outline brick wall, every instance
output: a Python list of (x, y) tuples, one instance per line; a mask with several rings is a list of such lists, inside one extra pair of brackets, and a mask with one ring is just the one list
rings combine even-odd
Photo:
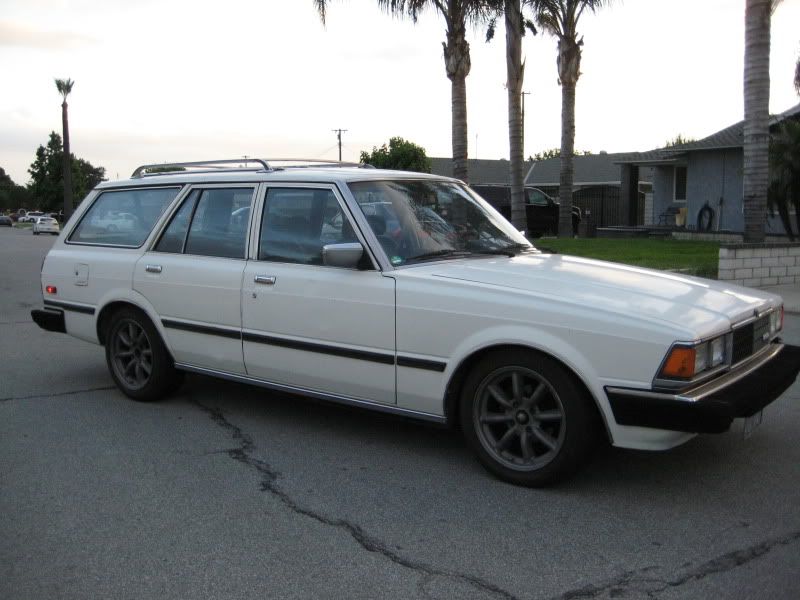
[(750, 287), (756, 287), (800, 283), (800, 244), (776, 243), (764, 244), (729, 244), (721, 246), (719, 252), (719, 262), (718, 279), (733, 282)]

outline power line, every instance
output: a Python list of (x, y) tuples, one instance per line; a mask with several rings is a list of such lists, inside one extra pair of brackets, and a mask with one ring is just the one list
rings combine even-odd
[(348, 131), (347, 129), (342, 129), (340, 128), (331, 130), (337, 134), (337, 136), (339, 155), (339, 162), (341, 162), (342, 158), (342, 133)]

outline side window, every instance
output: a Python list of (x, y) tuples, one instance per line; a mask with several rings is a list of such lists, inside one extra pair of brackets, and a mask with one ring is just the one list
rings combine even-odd
[(544, 193), (537, 189), (526, 189), (527, 200), (528, 204), (543, 206), (547, 206), (549, 203), (547, 198)]
[(324, 245), (358, 241), (347, 217), (343, 212), (333, 192), (329, 190), (323, 190), (288, 188), (270, 188), (267, 194), (262, 219), (258, 258), (262, 260), (317, 265), (322, 265), (322, 249)]
[(180, 208), (175, 214), (154, 249), (160, 252), (179, 253), (183, 253), (190, 220), (200, 194), (200, 190), (193, 190), (189, 196), (183, 203)]
[(230, 258), (244, 259), (246, 254), (247, 226), (252, 203), (253, 188), (215, 188), (193, 190), (175, 214), (154, 249), (155, 251)]
[(81, 220), (69, 237), (69, 242), (132, 247), (140, 247), (150, 233), (155, 223), (172, 200), (176, 197), (181, 188), (146, 188), (126, 190), (113, 190), (102, 192), (83, 216)]

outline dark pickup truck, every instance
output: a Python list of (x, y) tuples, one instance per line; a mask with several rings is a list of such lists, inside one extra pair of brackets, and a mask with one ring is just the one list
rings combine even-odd
[[(555, 235), (558, 230), (559, 202), (535, 187), (525, 187), (525, 192), (527, 224), (526, 233), (531, 236)], [(475, 184), (470, 186), (475, 191), (501, 213), (505, 217), (510, 220), (511, 214), (511, 195), (510, 186), (485, 184)], [(573, 205), (572, 212), (573, 231), (577, 233), (578, 227), (582, 217), (580, 209)]]

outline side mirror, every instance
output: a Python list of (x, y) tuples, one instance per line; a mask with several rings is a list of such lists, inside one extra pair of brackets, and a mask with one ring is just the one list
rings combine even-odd
[(323, 261), (324, 265), (329, 266), (347, 268), (356, 268), (363, 255), (364, 250), (361, 244), (357, 243), (347, 243), (331, 244), (323, 246), (322, 253)]

